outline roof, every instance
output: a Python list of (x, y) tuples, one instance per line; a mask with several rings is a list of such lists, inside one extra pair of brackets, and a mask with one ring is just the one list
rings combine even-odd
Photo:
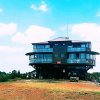
[(69, 41), (70, 41), (74, 43), (81, 43), (79, 42), (83, 43), (87, 42), (86, 43), (91, 41), (85, 41), (75, 40), (71, 40), (67, 37), (59, 37), (48, 41), (41, 42), (33, 43), (32, 44), (32, 45), (37, 44), (42, 44), (40, 45), (44, 44), (48, 44), (50, 42), (57, 42), (66, 41), (64, 42)]
[(48, 41), (44, 41), (44, 42), (32, 43), (32, 45), (37, 44), (48, 44)]
[(72, 41), (68, 39), (70, 38), (66, 37), (60, 37), (53, 39), (48, 42), (59, 41)]
[(73, 43), (77, 43), (80, 42), (78, 43), (82, 42), (86, 43), (84, 42), (88, 43), (86, 42), (90, 43), (90, 41), (84, 41), (76, 40), (72, 40)]
[(95, 55), (99, 55), (99, 53), (94, 51), (86, 51), (89, 53)]

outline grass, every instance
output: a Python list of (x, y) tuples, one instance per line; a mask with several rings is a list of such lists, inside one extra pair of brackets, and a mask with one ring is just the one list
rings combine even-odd
[(92, 92), (95, 94), (100, 94), (100, 92)]

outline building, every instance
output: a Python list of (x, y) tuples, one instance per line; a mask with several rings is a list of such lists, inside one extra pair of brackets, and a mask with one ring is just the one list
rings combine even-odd
[(58, 37), (58, 38), (45, 42), (36, 43), (32, 43), (33, 47), (33, 51), (26, 54), (27, 55), (29, 56), (29, 65), (33, 66), (33, 67), (36, 71), (36, 78), (50, 78), (63, 79), (61, 78), (69, 79), (72, 73), (77, 75), (81, 79), (85, 79), (86, 74), (89, 69), (93, 68), (94, 65), (95, 67), (96, 55), (100, 54), (99, 53), (91, 50), (91, 42), (85, 41), (76, 41), (70, 40), (66, 37)]

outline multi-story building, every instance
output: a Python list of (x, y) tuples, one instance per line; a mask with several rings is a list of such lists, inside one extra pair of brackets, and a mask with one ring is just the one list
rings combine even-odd
[(93, 66), (95, 66), (96, 57), (95, 56), (100, 53), (91, 50), (91, 42), (85, 41), (76, 41), (70, 40), (66, 37), (58, 37), (58, 38), (45, 42), (36, 43), (32, 43), (33, 47), (33, 51), (26, 54), (27, 55), (29, 55), (29, 65), (33, 66), (36, 71), (36, 77), (39, 78), (69, 78), (72, 72), (78, 75), (80, 79), (84, 79), (86, 74), (89, 69), (93, 68)]

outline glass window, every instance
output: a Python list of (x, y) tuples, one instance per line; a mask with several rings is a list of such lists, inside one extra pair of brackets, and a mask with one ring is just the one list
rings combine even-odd
[(34, 55), (30, 55), (29, 58), (30, 59), (34, 59)]
[(52, 58), (52, 54), (44, 54), (44, 59), (51, 59)]
[(36, 45), (36, 49), (37, 48), (41, 49), (44, 48), (44, 45)]
[(89, 59), (90, 59), (90, 54), (86, 54), (86, 58)]
[(69, 58), (74, 59), (76, 58), (76, 54), (69, 54)]
[(87, 48), (91, 48), (91, 43), (87, 43), (86, 46)]
[(33, 48), (36, 48), (36, 45), (33, 45)]
[(96, 56), (94, 55), (92, 55), (94, 60), (96, 59)]
[(45, 45), (45, 48), (50, 48), (50, 45)]
[(87, 49), (89, 47), (89, 43), (87, 43), (86, 45)]
[(93, 59), (93, 55), (90, 55), (90, 59)]
[(73, 50), (72, 46), (68, 46), (68, 49), (66, 49), (70, 52), (71, 51), (73, 51)]
[(57, 45), (59, 44), (54, 44)]
[(84, 59), (85, 59), (85, 53), (80, 53), (79, 56), (79, 58)]
[(68, 48), (72, 48), (72, 46), (68, 46)]
[(62, 44), (65, 45), (65, 43)]
[(81, 47), (85, 47), (85, 44), (81, 44)]
[(43, 59), (43, 54), (35, 54), (35, 57), (33, 58), (38, 59)]

